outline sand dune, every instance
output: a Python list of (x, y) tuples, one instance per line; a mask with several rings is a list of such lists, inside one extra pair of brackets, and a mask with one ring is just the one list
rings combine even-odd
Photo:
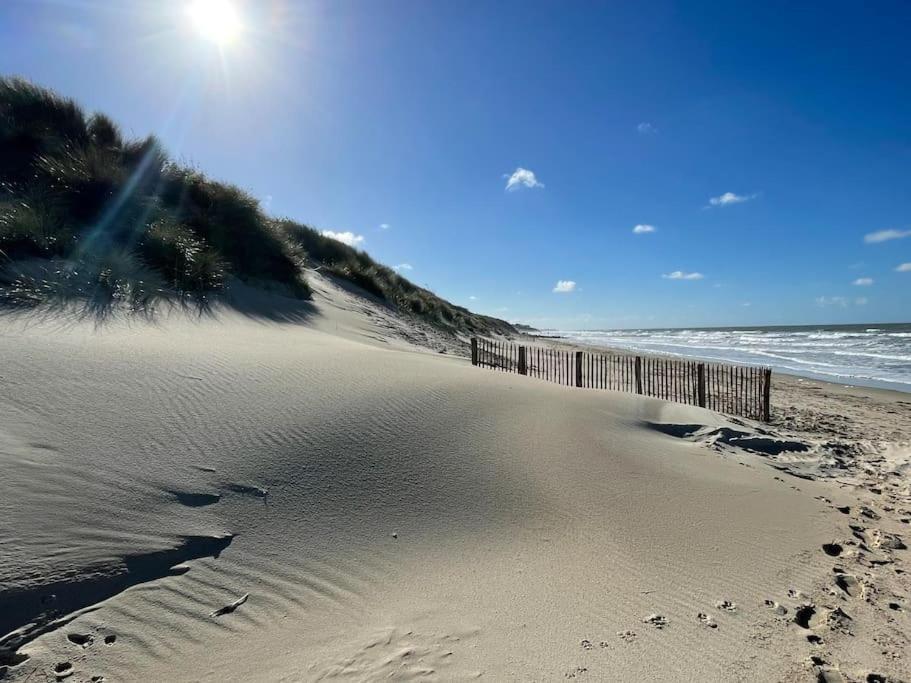
[(429, 679), (552, 680), (813, 680), (824, 673), (862, 680), (870, 674), (910, 676), (900, 652), (907, 643), (906, 597), (870, 596), (871, 576), (896, 572), (903, 556), (895, 533), (873, 520), (857, 523), (858, 502), (834, 483), (789, 477), (744, 448), (710, 449), (695, 436), (745, 428), (707, 411), (609, 392), (576, 390), (473, 368), (463, 359), (416, 348), (447, 344), (320, 278), (313, 308), (264, 317), (225, 311), (194, 320), (178, 312), (152, 323), (112, 321), (100, 329), (88, 322), (12, 317), (0, 318), (0, 628), (6, 677), (16, 681)]

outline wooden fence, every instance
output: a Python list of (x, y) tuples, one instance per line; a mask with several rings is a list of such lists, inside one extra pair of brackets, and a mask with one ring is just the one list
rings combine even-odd
[(511, 342), (471, 338), (472, 365), (526, 375), (568, 386), (625, 391), (672, 401), (704, 407), (720, 412), (766, 421), (770, 418), (771, 369), (662, 358), (624, 355), (608, 355), (591, 352), (519, 345)]

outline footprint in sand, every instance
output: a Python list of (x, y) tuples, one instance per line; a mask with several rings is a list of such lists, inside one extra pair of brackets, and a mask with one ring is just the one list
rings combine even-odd
[(117, 638), (118, 637), (114, 634), (110, 634), (106, 636), (105, 635), (104, 641), (105, 645), (111, 646), (116, 642)]
[(593, 649), (593, 645), (591, 641), (587, 639), (582, 639), (581, 644), (582, 649), (587, 651)]
[(650, 624), (656, 628), (660, 630), (664, 628), (669, 624), (668, 620), (664, 616), (659, 614), (653, 613), (644, 618), (642, 622)]
[(636, 633), (630, 630), (623, 631), (617, 632), (617, 636), (626, 642), (631, 642), (636, 639), (637, 635)]
[(55, 665), (53, 671), (57, 680), (61, 680), (73, 674), (75, 670), (70, 662), (62, 662)]
[(818, 672), (817, 681), (820, 683), (844, 683), (846, 680), (839, 670), (829, 667), (821, 667)]
[(70, 642), (83, 648), (88, 648), (93, 644), (94, 638), (89, 634), (72, 633), (67, 635), (67, 638)]
[(854, 575), (842, 573), (836, 568), (836, 572), (835, 585), (850, 597), (854, 597), (861, 594), (863, 591), (863, 586)]
[(833, 557), (837, 557), (841, 555), (843, 551), (843, 547), (837, 543), (827, 543), (822, 545), (822, 550), (828, 555)]
[(564, 678), (571, 679), (576, 678), (587, 672), (587, 668), (583, 667), (577, 667), (571, 671), (564, 674)]
[(812, 625), (810, 625), (816, 614), (816, 609), (814, 605), (809, 604), (805, 604), (799, 606), (796, 610), (793, 620), (796, 624), (805, 629), (810, 629)]
[(703, 625), (709, 628), (715, 629), (718, 625), (717, 624), (712, 617), (704, 613), (699, 613), (697, 616), (698, 621)]
[(731, 601), (727, 600), (720, 600), (716, 601), (714, 606), (718, 609), (734, 612), (737, 608), (736, 604)]
[(788, 609), (776, 601), (767, 598), (764, 602), (764, 606), (771, 608), (777, 615), (782, 616), (786, 615), (788, 613)]

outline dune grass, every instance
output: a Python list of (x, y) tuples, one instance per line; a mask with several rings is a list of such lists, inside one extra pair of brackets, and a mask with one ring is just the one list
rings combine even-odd
[(156, 139), (126, 140), (113, 120), (102, 114), (87, 115), (76, 102), (20, 78), (0, 78), (0, 301), (8, 305), (31, 306), (49, 302), (82, 301), (92, 310), (108, 310), (123, 302), (130, 310), (147, 310), (161, 299), (205, 302), (229, 285), (231, 277), (296, 298), (308, 298), (311, 293), (303, 275), (305, 266), (318, 267), (362, 289), (397, 310), (451, 331), (514, 331), (506, 322), (470, 313), (417, 286), (364, 253), (291, 220), (268, 218), (255, 198), (239, 188), (210, 179), (197, 170), (172, 162)]

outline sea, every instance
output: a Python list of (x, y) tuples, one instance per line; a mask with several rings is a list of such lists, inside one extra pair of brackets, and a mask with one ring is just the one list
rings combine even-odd
[(766, 366), (776, 371), (851, 385), (869, 386), (911, 392), (911, 323), (814, 326), (789, 326), (671, 329), (582, 330), (542, 330), (545, 335), (567, 338), (582, 344), (721, 362)]

